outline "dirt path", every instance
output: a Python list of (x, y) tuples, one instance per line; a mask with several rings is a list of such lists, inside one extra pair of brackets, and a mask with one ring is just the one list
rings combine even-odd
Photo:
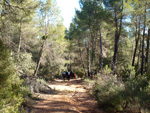
[(37, 101), (35, 105), (32, 106), (32, 113), (103, 113), (102, 111), (98, 109), (98, 107), (97, 103), (94, 99), (94, 98), (89, 95), (86, 89), (84, 89), (83, 82), (83, 81), (79, 79), (75, 79), (77, 80), (65, 81), (65, 82), (61, 80), (57, 80), (51, 83), (50, 84), (49, 86), (57, 91), (57, 93), (53, 94), (41, 94), (39, 95), (41, 99)]

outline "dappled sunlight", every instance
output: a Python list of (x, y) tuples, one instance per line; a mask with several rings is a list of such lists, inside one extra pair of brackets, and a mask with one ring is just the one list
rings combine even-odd
[(80, 84), (84, 82), (80, 79), (73, 79), (69, 81), (66, 80), (66, 81), (58, 79), (54, 80), (58, 82), (55, 84), (53, 84), (53, 83), (48, 86), (51, 87), (53, 89), (60, 91), (72, 91), (76, 92), (74, 91), (81, 92), (86, 92), (85, 88), (84, 90), (82, 84)]
[(102, 111), (98, 109), (98, 105), (94, 98), (89, 95), (87, 91), (84, 87), (83, 85), (83, 81), (80, 79), (73, 79), (69, 81), (57, 80), (53, 81), (52, 84), (50, 82), (49, 87), (52, 87), (50, 88), (54, 89), (58, 92), (55, 94), (39, 94), (39, 98), (40, 98), (44, 99), (40, 101), (36, 101), (36, 104), (32, 106), (32, 111), (35, 113), (41, 113), (39, 112), (50, 113), (52, 112), (57, 113), (55, 112), (62, 113), (103, 113)]

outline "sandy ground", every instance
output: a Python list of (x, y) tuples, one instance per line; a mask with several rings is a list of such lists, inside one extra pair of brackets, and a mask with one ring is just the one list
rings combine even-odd
[(49, 86), (57, 91), (53, 94), (39, 94), (39, 96), (41, 99), (37, 101), (36, 102), (32, 107), (32, 109), (31, 113), (105, 113), (101, 111), (103, 110), (98, 109), (98, 105), (94, 98), (90, 96), (88, 92), (84, 87), (83, 83), (85, 83), (80, 79), (73, 79), (69, 81), (57, 80), (52, 82), (51, 81)]

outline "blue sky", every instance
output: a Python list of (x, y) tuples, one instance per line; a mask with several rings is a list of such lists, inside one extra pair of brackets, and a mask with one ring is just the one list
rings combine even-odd
[(63, 22), (65, 27), (68, 28), (69, 28), (69, 26), (71, 22), (73, 17), (74, 17), (75, 13), (75, 8), (80, 9), (79, 4), (79, 0), (56, 0), (57, 2), (57, 4), (61, 11), (61, 14), (64, 20), (64, 22)]

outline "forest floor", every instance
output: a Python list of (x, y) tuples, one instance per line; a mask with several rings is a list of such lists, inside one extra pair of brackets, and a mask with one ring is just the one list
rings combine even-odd
[(87, 90), (84, 86), (84, 81), (80, 79), (71, 79), (70, 81), (56, 80), (52, 82), (48, 83), (51, 85), (48, 85), (52, 88), (56, 90), (56, 92), (52, 94), (37, 94), (40, 99), (35, 101), (34, 105), (31, 106), (31, 110), (30, 113), (104, 113), (102, 110), (98, 109), (98, 105), (95, 99), (90, 95), (89, 94)]

